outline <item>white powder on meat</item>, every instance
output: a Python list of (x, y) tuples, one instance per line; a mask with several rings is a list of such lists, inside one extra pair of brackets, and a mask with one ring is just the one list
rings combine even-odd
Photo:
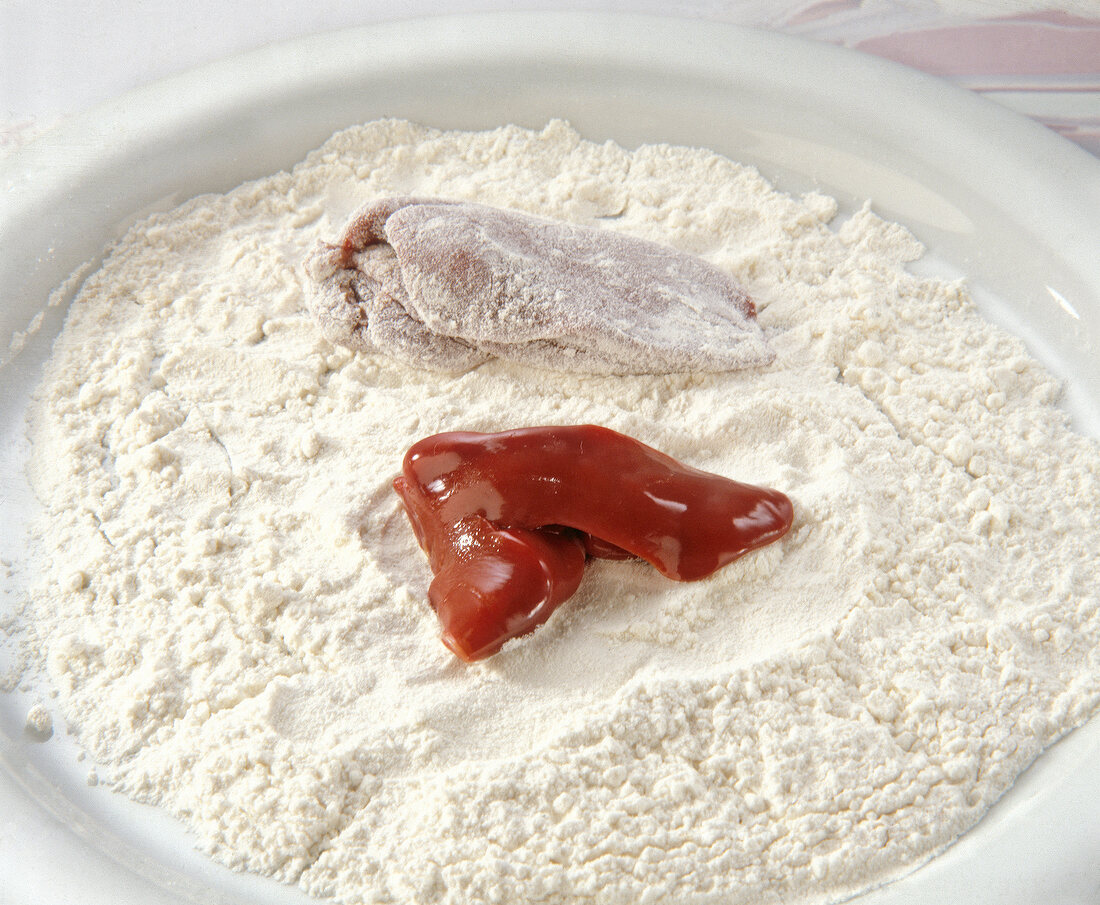
[[(293, 170), (153, 217), (127, 234), (77, 296), (31, 415), (33, 482), (48, 511), (40, 530), (49, 577), (27, 605), (26, 622), (60, 696), (57, 705), (114, 788), (177, 814), (215, 858), (347, 902), (745, 902), (835, 899), (914, 867), (973, 824), (1044, 746), (1087, 718), (1100, 700), (1100, 450), (1068, 429), (1056, 382), (1013, 339), (979, 319), (962, 285), (918, 278), (904, 267), (922, 251), (910, 234), (864, 209), (837, 226), (832, 199), (778, 194), (754, 171), (702, 150), (588, 144), (563, 123), (467, 135), (388, 121), (342, 131)], [(777, 360), (765, 369), (720, 374), (620, 377), (551, 374), (495, 361), (451, 378), (329, 345), (305, 311), (304, 256), (365, 200), (399, 192), (467, 199), (614, 229), (675, 246), (732, 271), (754, 297)], [(784, 490), (797, 507), (790, 535), (697, 584), (673, 584), (642, 563), (594, 563), (577, 594), (543, 628), (470, 667), (441, 645), (425, 593), (430, 574), (389, 484), (408, 445), (431, 432), (586, 422), (608, 425), (701, 469)]]
[(304, 264), (315, 283), (308, 304), (326, 338), (358, 351), (381, 352), (415, 366), (452, 371), (466, 371), (495, 355), (515, 363), (557, 371), (622, 374), (722, 371), (768, 365), (774, 358), (755, 319), (753, 304), (731, 274), (694, 255), (608, 229), (594, 229), (469, 202), (401, 197), (372, 200), (352, 216), (336, 243), (320, 243)]

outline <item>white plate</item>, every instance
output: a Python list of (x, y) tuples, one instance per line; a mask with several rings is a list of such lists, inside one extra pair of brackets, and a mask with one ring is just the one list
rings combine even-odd
[[(140, 90), (47, 134), (0, 167), (4, 204), (0, 214), (0, 349), (41, 310), (48, 293), (142, 213), (288, 167), (339, 127), (381, 116), (402, 116), (440, 127), (483, 128), (510, 122), (539, 127), (550, 117), (567, 117), (588, 139), (614, 139), (625, 146), (652, 141), (704, 146), (755, 165), (787, 191), (821, 188), (850, 206), (869, 196), (880, 214), (907, 224), (932, 250), (925, 267), (966, 273), (990, 316), (1013, 328), (1069, 385), (1067, 402), (1082, 430), (1100, 436), (1100, 163), (1052, 133), (976, 96), (880, 60), (783, 36), (699, 22), (577, 14), (508, 14), (400, 23), (322, 36), (264, 49)], [(62, 730), (47, 744), (33, 743), (21, 729), (31, 691), (0, 696), (0, 903), (79, 901), (83, 903), (304, 902), (296, 891), (224, 870), (195, 853), (182, 830), (164, 816), (87, 785)], [(1100, 722), (1096, 719), (1046, 753), (974, 830), (924, 869), (860, 899), (866, 905), (964, 901), (973, 905), (1100, 902)], [(22, 477), (21, 410), (64, 311), (55, 307), (25, 349), (0, 369), (0, 503), (0, 556), (17, 554), (20, 518), (30, 504)], [(17, 562), (2, 589), (13, 600), (23, 577)]]

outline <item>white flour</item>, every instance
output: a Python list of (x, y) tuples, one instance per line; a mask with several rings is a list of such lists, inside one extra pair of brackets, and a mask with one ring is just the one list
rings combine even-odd
[[(755, 172), (701, 150), (587, 144), (560, 122), (537, 134), (511, 127), (483, 134), (436, 133), (398, 121), (343, 131), (294, 170), (151, 218), (128, 235), (77, 297), (32, 413), (34, 484), (49, 510), (40, 531), (50, 576), (25, 613), (66, 715), (113, 787), (176, 813), (217, 859), (350, 902), (744, 902), (836, 898), (917, 865), (974, 823), (1044, 746), (1087, 717), (1100, 700), (1100, 449), (1068, 430), (1055, 383), (1014, 340), (978, 319), (962, 287), (915, 278), (903, 267), (922, 251), (905, 231), (864, 210), (837, 227), (830, 198), (778, 195)], [(696, 253), (733, 272), (755, 298), (777, 361), (761, 371), (630, 378), (550, 374), (494, 361), (450, 379), (329, 345), (304, 311), (303, 256), (366, 199), (400, 192), (468, 199), (588, 224), (613, 215), (604, 225)], [(430, 573), (388, 483), (409, 444), (433, 432), (575, 422), (603, 423), (707, 471), (784, 490), (797, 506), (789, 537), (694, 585), (673, 584), (642, 564), (597, 562), (548, 625), (480, 664), (463, 666), (442, 645), (424, 595)]]

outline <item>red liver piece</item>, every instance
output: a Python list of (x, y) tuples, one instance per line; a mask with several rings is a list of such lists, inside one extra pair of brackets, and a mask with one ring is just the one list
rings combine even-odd
[(745, 484), (689, 467), (631, 438), (603, 427), (582, 425), (525, 428), (497, 433), (450, 432), (425, 438), (409, 449), (395, 485), (435, 575), (428, 596), (442, 623), (444, 642), (463, 659), (476, 660), (496, 652), (508, 640), (535, 629), (579, 586), (586, 557), (645, 559), (671, 580), (698, 581), (743, 555), (780, 538), (790, 527), (793, 511), (789, 498), (777, 491)]

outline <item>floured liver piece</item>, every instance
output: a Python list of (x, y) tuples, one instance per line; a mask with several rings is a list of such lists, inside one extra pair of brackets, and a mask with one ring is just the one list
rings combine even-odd
[(367, 204), (354, 214), (337, 244), (320, 243), (306, 262), (307, 271), (316, 284), (310, 307), (329, 340), (358, 349), (378, 351), (413, 364), (439, 370), (464, 370), (494, 356), (561, 371), (624, 374), (736, 370), (770, 364), (774, 356), (757, 321), (753, 301), (732, 276), (699, 258), (662, 245), (603, 229), (587, 228), (474, 203), (410, 197), (388, 197)]

